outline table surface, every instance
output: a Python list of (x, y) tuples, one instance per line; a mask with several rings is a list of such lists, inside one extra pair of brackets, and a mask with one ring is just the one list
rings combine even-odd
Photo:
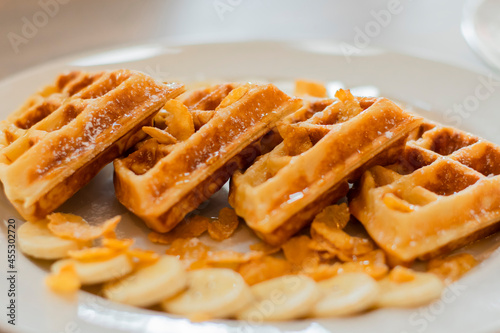
[(324, 39), (343, 42), (353, 47), (352, 52), (367, 47), (383, 48), (441, 61), (484, 72), (490, 71), (468, 46), (461, 33), (460, 26), (465, 0), (422, 0), (418, 1), (406, 0), (323, 0), (303, 1), (281, 0), (170, 0), (0, 0), (0, 79), (55, 58), (99, 49), (160, 41), (167, 43), (186, 42), (206, 42), (262, 39), (267, 40), (301, 40)]

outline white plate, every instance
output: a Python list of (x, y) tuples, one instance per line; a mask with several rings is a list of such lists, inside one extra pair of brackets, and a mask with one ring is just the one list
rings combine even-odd
[[(382, 95), (416, 106), (428, 117), (463, 128), (500, 144), (499, 81), (494, 79), (493, 85), (488, 84), (489, 76), (444, 64), (400, 54), (371, 49), (346, 57), (337, 44), (326, 42), (246, 42), (225, 44), (191, 45), (168, 47), (159, 44), (131, 47), (86, 55), (57, 61), (27, 71), (0, 83), (0, 118), (4, 118), (39, 87), (52, 81), (59, 72), (70, 69), (94, 70), (120, 68), (129, 68), (143, 71), (161, 79), (174, 78), (187, 82), (210, 79), (258, 80), (267, 79), (286, 83), (295, 78), (305, 78), (341, 82), (348, 87), (377, 87)], [(499, 331), (500, 324), (500, 256), (493, 255), (447, 291), (441, 301), (421, 309), (387, 309), (372, 311), (363, 315), (342, 319), (308, 320), (252, 326), (236, 321), (220, 321), (194, 324), (183, 318), (177, 318), (155, 311), (139, 309), (112, 303), (86, 292), (80, 292), (75, 299), (64, 299), (48, 291), (43, 282), (48, 267), (41, 262), (30, 260), (18, 252), (16, 266), (17, 272), (17, 317), (16, 326), (7, 325), (5, 314), (1, 313), (0, 327), (2, 331), (27, 332), (90, 332), (94, 333), (113, 332), (252, 332), (301, 331), (308, 332), (347, 331), (352, 333), (365, 331), (398, 332), (476, 332)], [(63, 206), (60, 210), (83, 215), (90, 220), (102, 220), (116, 214), (125, 214), (119, 229), (120, 234), (135, 237), (139, 246), (149, 246), (146, 238), (148, 231), (138, 219), (124, 209), (113, 196), (112, 171), (109, 165), (94, 179)], [(6, 226), (1, 223), (0, 254), (0, 297), (2, 310), (7, 304), (7, 286), (5, 277), (7, 269)], [(240, 228), (236, 236), (224, 242), (223, 246), (245, 249), (254, 239), (245, 228)], [(226, 193), (223, 189), (201, 210), (203, 214), (215, 215), (220, 207), (227, 204)], [(19, 227), (22, 220), (6, 200), (2, 190), (0, 197), (0, 220), (15, 218)], [(487, 241), (475, 246), (476, 251), (491, 251), (497, 242), (498, 235)], [(164, 251), (165, 247), (156, 246), (157, 251)]]

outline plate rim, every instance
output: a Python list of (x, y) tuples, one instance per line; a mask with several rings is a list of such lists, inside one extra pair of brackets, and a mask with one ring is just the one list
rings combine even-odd
[[(0, 89), (12, 82), (23, 78), (34, 72), (39, 72), (44, 71), (61, 66), (69, 66), (77, 60), (91, 56), (113, 51), (125, 50), (131, 48), (159, 47), (164, 48), (187, 47), (213, 47), (218, 45), (259, 44), (277, 44), (281, 47), (290, 47), (302, 43), (313, 42), (322, 44), (337, 45), (348, 42), (342, 40), (328, 39), (294, 39), (286, 40), (273, 38), (267, 39), (258, 38), (254, 39), (250, 38), (246, 39), (226, 39), (219, 41), (209, 41), (185, 40), (174, 38), (159, 38), (143, 43), (120, 43), (112, 46), (92, 48), (83, 52), (75, 52), (67, 55), (63, 55), (42, 63), (38, 63), (6, 76), (0, 79)], [(448, 63), (432, 55), (414, 55), (410, 52), (404, 52), (388, 48), (374, 47), (370, 45), (366, 48), (358, 49), (359, 53), (352, 56), (359, 57), (365, 56), (373, 52), (381, 52), (396, 55), (403, 56), (414, 59), (419, 59), (454, 68), (467, 71), (475, 74), (484, 75), (490, 74), (493, 70), (493, 75), (500, 74), (500, 72), (495, 72), (493, 68), (489, 67), (487, 63), (482, 62), (481, 69), (466, 66), (462, 64), (452, 63)]]

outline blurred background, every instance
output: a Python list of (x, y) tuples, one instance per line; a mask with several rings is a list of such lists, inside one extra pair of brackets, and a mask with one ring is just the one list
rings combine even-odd
[(160, 41), (167, 43), (203, 43), (222, 41), (267, 39), (276, 40), (297, 40), (326, 39), (364, 47), (378, 47), (433, 59), (485, 72), (486, 67), (467, 44), (461, 32), (461, 21), (463, 14), (464, 0), (311, 0), (306, 1), (292, 0), (64, 0), (0, 0), (0, 79), (38, 64), (64, 56), (119, 46)]

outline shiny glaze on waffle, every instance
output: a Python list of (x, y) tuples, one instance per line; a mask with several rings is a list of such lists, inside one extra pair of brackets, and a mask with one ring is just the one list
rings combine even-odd
[(246, 85), (233, 89), (235, 85), (230, 84), (214, 87), (194, 93), (183, 102), (189, 108), (194, 120), (196, 131), (187, 140), (171, 145), (161, 144), (154, 139), (149, 139), (135, 152), (123, 159), (115, 160), (115, 188), (118, 199), (129, 209), (144, 220), (148, 226), (157, 231), (164, 232), (171, 230), (191, 211), (222, 187), (236, 169), (247, 167), (260, 153), (259, 141), (281, 118), (300, 108), (300, 100), (290, 98), (272, 85)]
[[(269, 243), (276, 244), (282, 243), (294, 233), (309, 223), (314, 215), (346, 193), (346, 181), (359, 169), (381, 154), (387, 159), (393, 159), (401, 151), (407, 135), (421, 123), (421, 119), (404, 112), (393, 103), (386, 99), (361, 99), (352, 97), (348, 91), (338, 91), (339, 98), (313, 101), (278, 125), (279, 131), (284, 141), (268, 154), (262, 156), (249, 168), (244, 172), (236, 172), (232, 179), (229, 201), (236, 211), (259, 236)], [(324, 194), (333, 191), (329, 196)]]
[(500, 214), (500, 147), (477, 137), (454, 128), (442, 126), (427, 122), (414, 132), (398, 162), (385, 167), (377, 166), (371, 169), (364, 174), (350, 204), (352, 213), (362, 222), (373, 239), (391, 256), (394, 263), (410, 263), (416, 258), (427, 259), (437, 256), (491, 233), (499, 228)]
[[(26, 219), (41, 219), (60, 205), (91, 179), (101, 168), (120, 155), (143, 136), (137, 133), (143, 125), (149, 124), (155, 113), (164, 105), (165, 101), (182, 93), (183, 87), (178, 84), (160, 84), (144, 74), (127, 70), (119, 70), (94, 75), (74, 72), (60, 77), (55, 85), (44, 90), (48, 100), (54, 95), (67, 95), (58, 107), (35, 123), (35, 118), (31, 118), (34, 123), (20, 136), (0, 151), (0, 175), (7, 197)], [(33, 104), (7, 120), (18, 119), (28, 119), (27, 115), (34, 114), (30, 111), (37, 106)], [(49, 93), (56, 86), (57, 92)]]

